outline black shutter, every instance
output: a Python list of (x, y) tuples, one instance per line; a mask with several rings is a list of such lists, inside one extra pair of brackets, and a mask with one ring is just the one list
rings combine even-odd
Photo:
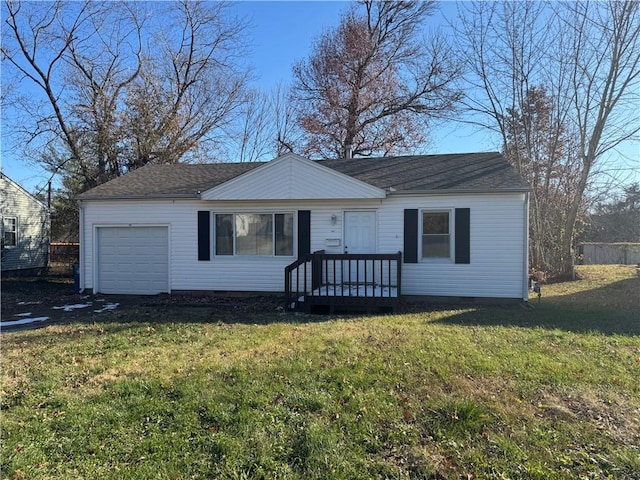
[(404, 263), (418, 263), (418, 209), (405, 209), (404, 212), (404, 256), (403, 254)]
[(197, 234), (198, 238), (198, 261), (209, 261), (211, 258), (211, 249), (210, 245), (211, 239), (211, 228), (210, 223), (211, 213), (208, 211), (198, 211), (198, 230)]
[(311, 253), (311, 229), (310, 216), (311, 212), (308, 210), (300, 210), (298, 213), (298, 257), (299, 259)]
[(470, 264), (470, 208), (455, 208), (455, 264)]

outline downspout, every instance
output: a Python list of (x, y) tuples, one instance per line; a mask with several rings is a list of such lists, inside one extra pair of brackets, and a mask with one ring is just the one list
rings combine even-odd
[(523, 300), (528, 303), (529, 281), (528, 266), (529, 258), (529, 200), (530, 194), (526, 191), (524, 199), (523, 212), (524, 216), (523, 235), (524, 252), (523, 257)]
[(83, 205), (81, 200), (78, 201), (79, 209), (79, 258), (78, 256), (79, 268), (78, 270), (79, 274), (79, 281), (80, 293), (84, 293), (84, 263), (84, 224), (85, 222)]

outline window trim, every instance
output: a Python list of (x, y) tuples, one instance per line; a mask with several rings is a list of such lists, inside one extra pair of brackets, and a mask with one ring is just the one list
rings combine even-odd
[[(18, 236), (19, 230), (18, 221), (18, 217), (12, 216), (4, 216), (2, 219), (2, 243), (4, 248), (16, 248), (18, 245)], [(5, 220), (13, 220), (13, 230), (8, 231), (14, 234), (14, 243), (9, 245), (5, 241), (5, 236), (7, 232), (5, 225)]]
[[(221, 259), (226, 258), (262, 259), (267, 258), (293, 258), (296, 256), (297, 236), (297, 218), (296, 211), (268, 211), (253, 210), (249, 211), (215, 211), (213, 217), (214, 217), (212, 222), (213, 236), (212, 248), (214, 257)], [(236, 221), (236, 215), (270, 215), (272, 220), (272, 253), (267, 255), (237, 254)], [(286, 215), (288, 214), (292, 216), (292, 251), (291, 255), (276, 255), (276, 224), (275, 215)], [(231, 215), (232, 219), (232, 247), (233, 253), (229, 254), (221, 254), (217, 253), (217, 245), (218, 241), (217, 234), (217, 215)]]
[[(442, 208), (423, 208), (419, 209), (418, 242), (419, 258), (419, 262), (428, 263), (455, 263), (455, 207), (444, 207)], [(425, 257), (423, 252), (424, 222), (424, 213), (444, 213), (448, 214), (449, 238), (449, 257)]]

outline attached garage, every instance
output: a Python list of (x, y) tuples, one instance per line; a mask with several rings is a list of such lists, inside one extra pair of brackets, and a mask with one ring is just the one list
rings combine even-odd
[(155, 294), (169, 291), (168, 228), (160, 226), (144, 226), (126, 227), (97, 227), (97, 287), (94, 291), (109, 294)]

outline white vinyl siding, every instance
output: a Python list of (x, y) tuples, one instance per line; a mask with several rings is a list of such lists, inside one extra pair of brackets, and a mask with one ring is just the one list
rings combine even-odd
[[(403, 278), (402, 291), (403, 295), (451, 296), (459, 297), (523, 298), (523, 285), (526, 281), (525, 260), (525, 220), (524, 207), (525, 195), (520, 193), (498, 194), (436, 195), (422, 197), (414, 196), (395, 196), (386, 200), (383, 208), (379, 210), (380, 252), (391, 252), (403, 249), (403, 209), (415, 208), (433, 210), (448, 210), (458, 208), (470, 208), (470, 264), (456, 264), (452, 262), (433, 262), (425, 261), (415, 264), (403, 264)], [(453, 215), (449, 218), (453, 224)]]
[(369, 198), (384, 198), (384, 191), (353, 178), (321, 166), (312, 161), (293, 154), (287, 154), (261, 166), (223, 184), (202, 193), (202, 199), (207, 200), (232, 201), (263, 200), (267, 201), (290, 200), (364, 199)]
[[(244, 212), (259, 213), (271, 213), (279, 211), (311, 210), (311, 251), (323, 249), (330, 253), (342, 253), (342, 247), (327, 247), (327, 239), (342, 238), (342, 214), (344, 202), (335, 201), (321, 202), (257, 202), (249, 204), (245, 202), (205, 202), (194, 200), (146, 200), (114, 201), (82, 201), (84, 224), (81, 248), (81, 278), (82, 288), (93, 288), (94, 265), (93, 242), (93, 224), (102, 226), (130, 224), (141, 226), (145, 224), (167, 224), (171, 240), (169, 247), (170, 265), (169, 274), (170, 290), (253, 291), (282, 292), (284, 287), (284, 268), (294, 260), (290, 257), (280, 256), (216, 256), (205, 262), (197, 260), (197, 211), (206, 210), (215, 214)], [(353, 209), (378, 207), (380, 200), (368, 201), (353, 201), (348, 204)], [(334, 226), (331, 222), (331, 215), (338, 216), (338, 221)], [(294, 256), (298, 252), (294, 245)]]
[(197, 261), (197, 211), (206, 210), (216, 214), (289, 212), (303, 210), (311, 210), (311, 252), (323, 249), (328, 253), (343, 253), (343, 234), (344, 212), (355, 210), (376, 210), (377, 253), (393, 253), (403, 250), (403, 209), (451, 211), (456, 208), (470, 208), (471, 264), (457, 264), (450, 262), (425, 262), (402, 265), (402, 294), (409, 295), (522, 298), (523, 286), (526, 282), (524, 193), (499, 194), (435, 195), (391, 196), (387, 199), (353, 200), (260, 201), (254, 202), (180, 200), (82, 201), (84, 220), (82, 255), (82, 287), (92, 289), (94, 262), (92, 248), (93, 224), (168, 224), (171, 242), (169, 246), (170, 268), (169, 274), (170, 290), (254, 291), (283, 292), (284, 268), (293, 261), (290, 257), (268, 256), (213, 256), (211, 261), (201, 262)]

